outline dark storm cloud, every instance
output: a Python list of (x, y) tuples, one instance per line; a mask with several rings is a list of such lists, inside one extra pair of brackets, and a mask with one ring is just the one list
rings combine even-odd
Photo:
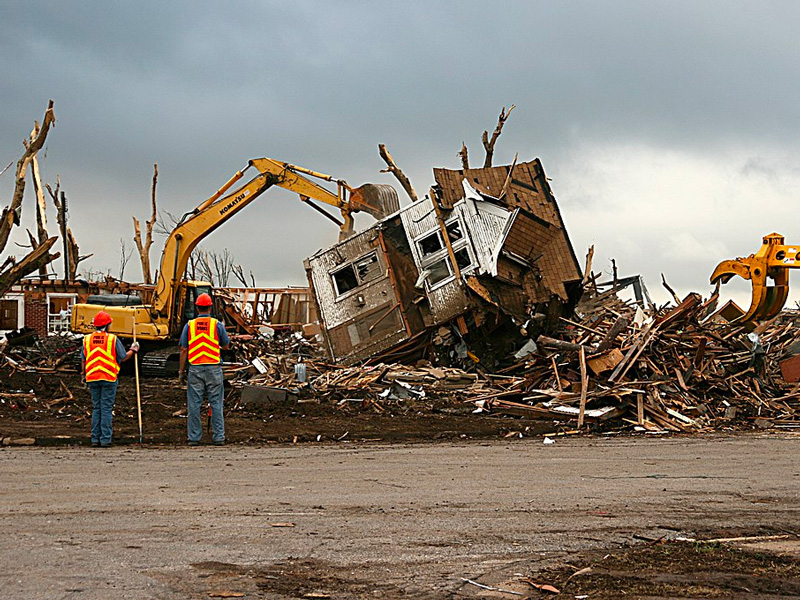
[[(493, 128), (501, 105), (517, 104), (497, 147), (496, 163), (542, 156), (570, 224), (570, 207), (608, 208), (615, 183), (603, 170), (602, 152), (610, 146), (713, 157), (729, 149), (755, 147), (789, 155), (797, 151), (800, 50), (795, 30), (800, 8), (796, 3), (696, 2), (411, 2), (384, 4), (369, 2), (5, 2), (0, 6), (0, 167), (19, 155), (21, 140), (52, 96), (56, 101), (57, 127), (51, 135), (43, 168), (48, 181), (58, 172), (73, 199), (73, 225), (82, 244), (96, 253), (95, 266), (116, 269), (119, 237), (131, 238), (130, 214), (146, 214), (152, 163), (159, 162), (161, 208), (182, 214), (210, 194), (250, 157), (267, 155), (347, 178), (352, 183), (393, 180), (381, 173), (376, 143), (385, 142), (422, 193), (432, 183), (431, 166), (459, 167), (456, 153), (465, 140), (475, 163), (482, 161), (480, 131)], [(226, 247), (269, 283), (302, 283), (301, 259), (335, 238), (335, 231), (288, 195), (272, 194), (208, 240), (207, 246)], [(787, 162), (755, 151), (738, 166), (741, 177), (757, 177), (791, 187), (796, 179)], [(0, 196), (11, 194), (8, 173), (0, 181)], [(286, 245), (279, 262), (270, 247)], [(581, 231), (576, 247), (589, 242)]]

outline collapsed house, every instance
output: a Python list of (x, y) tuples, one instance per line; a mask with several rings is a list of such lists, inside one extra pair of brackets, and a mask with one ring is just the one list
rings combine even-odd
[(527, 163), (467, 170), (434, 169), (435, 186), (425, 198), (403, 208), (369, 228), (305, 260), (305, 267), (322, 327), (327, 352), (335, 363), (351, 364), (373, 358), (399, 361), (427, 357), (449, 365), (472, 361), (494, 366), (497, 359), (555, 324), (559, 316), (570, 312), (580, 297), (581, 269), (539, 159)]

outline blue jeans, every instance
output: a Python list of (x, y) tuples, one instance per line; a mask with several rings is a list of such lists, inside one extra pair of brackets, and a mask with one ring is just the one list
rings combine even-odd
[(113, 433), (113, 410), (117, 389), (118, 382), (98, 381), (93, 381), (88, 383), (92, 401), (92, 407), (91, 442), (103, 445), (111, 444)]
[(225, 441), (225, 436), (223, 410), (223, 373), (221, 365), (190, 365), (188, 370), (187, 387), (187, 402), (188, 414), (187, 425), (189, 441), (197, 442), (201, 440), (203, 431), (201, 415), (201, 408), (204, 396), (208, 398), (212, 413), (212, 428), (214, 441)]

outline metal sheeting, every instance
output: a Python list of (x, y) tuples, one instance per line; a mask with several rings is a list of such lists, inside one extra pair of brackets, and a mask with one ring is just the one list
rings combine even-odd
[[(502, 240), (503, 234), (512, 214), (509, 210), (484, 201), (470, 199), (458, 202), (445, 220), (449, 221), (452, 216), (457, 216), (465, 227), (467, 240), (472, 255), (478, 263), (478, 272), (487, 273), (493, 271), (495, 250)], [(468, 310), (468, 298), (460, 282), (454, 278), (446, 283), (426, 292), (434, 323), (443, 323)], [(431, 199), (427, 198), (404, 209), (400, 214), (416, 265), (421, 270), (422, 257), (414, 240), (427, 233), (440, 229)]]
[[(357, 234), (327, 250), (318, 253), (307, 261), (315, 295), (319, 306), (321, 319), (327, 329), (332, 329), (350, 320), (365, 310), (394, 298), (394, 292), (386, 268), (386, 260), (379, 246), (375, 243), (378, 233), (377, 228), (373, 227)], [(343, 265), (350, 263), (376, 250), (382, 273), (379, 277), (343, 294), (338, 295), (330, 273)]]
[(434, 324), (441, 324), (457, 316), (462, 314), (468, 310), (468, 301), (464, 289), (456, 279), (434, 290), (427, 292), (429, 303)]
[[(422, 257), (414, 240), (427, 233), (439, 230), (438, 220), (431, 199), (427, 198), (410, 206), (401, 212), (401, 218), (417, 268), (421, 272)], [(454, 278), (432, 290), (425, 289), (434, 323), (438, 324), (454, 317), (464, 312), (467, 302), (464, 292), (461, 288), (460, 283)]]
[[(437, 228), (437, 223), (436, 214), (432, 202), (429, 198), (425, 198), (403, 209), (400, 214), (405, 231), (413, 251), (414, 246), (413, 240), (423, 234)], [(415, 253), (415, 257), (418, 264), (418, 258)]]
[(454, 209), (459, 211), (468, 230), (479, 266), (479, 273), (484, 274), (495, 272), (498, 249), (503, 240), (506, 229), (514, 212), (489, 203), (468, 199), (457, 204)]

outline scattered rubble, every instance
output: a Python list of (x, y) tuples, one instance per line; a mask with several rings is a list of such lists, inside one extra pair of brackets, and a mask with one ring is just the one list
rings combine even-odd
[(799, 429), (800, 388), (786, 381), (782, 371), (800, 376), (800, 361), (793, 357), (800, 349), (800, 321), (795, 311), (784, 311), (779, 317), (752, 330), (751, 326), (730, 324), (716, 310), (717, 294), (705, 301), (693, 292), (677, 305), (645, 307), (645, 294), (638, 294), (642, 302), (621, 300), (618, 285), (603, 291), (604, 286), (590, 283), (572, 318), (562, 317), (551, 335), (526, 340), (520, 350), (506, 357), (505, 364), (489, 373), (478, 360), (468, 370), (435, 365), (428, 361), (417, 361), (410, 365), (380, 363), (358, 366), (332, 365), (317, 357), (306, 361), (308, 383), (296, 383), (294, 374), (295, 356), (267, 356), (268, 371), (233, 382), (287, 388), (300, 396), (335, 405), (349, 402), (379, 413), (387, 403), (447, 397), (454, 407), (469, 405), (471, 412), (553, 420), (557, 433), (577, 433), (585, 428), (592, 431), (634, 431), (687, 433), (716, 430), (767, 428)]
[[(463, 369), (436, 363), (436, 356), (403, 364), (376, 361), (349, 366), (332, 364), (315, 338), (290, 329), (273, 330), (269, 336), (257, 334), (233, 335), (233, 358), (225, 364), (226, 377), (236, 392), (228, 398), (232, 410), (242, 410), (262, 390), (265, 401), (290, 399), (376, 414), (389, 410), (433, 410), (458, 415), (474, 414), (509, 418), (511, 432), (515, 416), (552, 422), (551, 436), (583, 432), (614, 432), (687, 433), (767, 428), (800, 429), (800, 358), (800, 313), (788, 310), (756, 328), (730, 323), (721, 315), (728, 305), (716, 311), (717, 294), (706, 300), (691, 293), (679, 303), (660, 307), (621, 298), (620, 286), (595, 285), (592, 275), (573, 315), (558, 317), (558, 327), (532, 338), (517, 333), (517, 345), (491, 370), (470, 358)], [(6, 341), (2, 353), (3, 372), (67, 373), (75, 370), (74, 352), (79, 349), (79, 337), (64, 335), (39, 339), (24, 331)], [(30, 408), (62, 416), (74, 396), (63, 383), (44, 400), (24, 390), (0, 394), (0, 401), (23, 410)], [(435, 333), (445, 337), (449, 329)]]

